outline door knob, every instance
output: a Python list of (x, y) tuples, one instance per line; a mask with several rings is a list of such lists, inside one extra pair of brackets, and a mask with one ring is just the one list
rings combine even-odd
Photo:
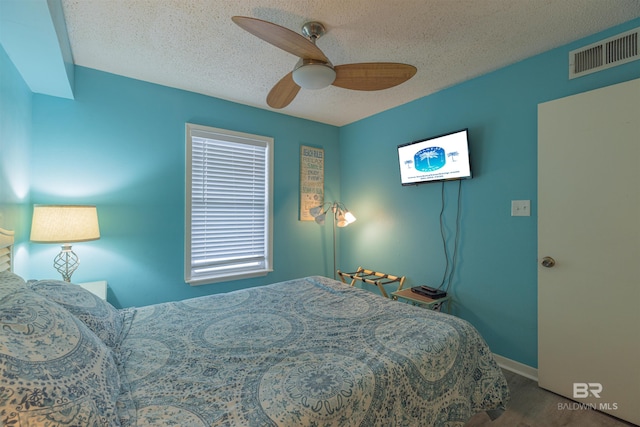
[(555, 266), (556, 262), (552, 257), (546, 256), (542, 259), (541, 264), (542, 266), (548, 268)]

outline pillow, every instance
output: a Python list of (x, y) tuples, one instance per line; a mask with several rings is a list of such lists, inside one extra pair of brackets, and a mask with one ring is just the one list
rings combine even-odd
[(39, 281), (30, 281), (26, 284), (32, 290), (59, 304), (77, 317), (108, 346), (115, 349), (120, 342), (123, 331), (124, 312), (118, 310), (110, 304), (87, 290), (77, 285), (62, 281), (54, 280), (41, 280)]
[(15, 292), (15, 291), (26, 288), (26, 284), (23, 278), (14, 273), (10, 271), (2, 271), (0, 274), (0, 299)]
[(117, 414), (117, 404), (121, 383), (110, 349), (77, 318), (55, 303), (25, 288), (3, 298), (0, 302), (0, 410), (0, 425), (13, 426), (81, 426), (119, 426), (120, 422)]

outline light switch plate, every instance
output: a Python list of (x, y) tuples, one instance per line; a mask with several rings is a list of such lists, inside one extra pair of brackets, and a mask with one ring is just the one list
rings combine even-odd
[(530, 200), (512, 200), (511, 205), (511, 216), (530, 216)]

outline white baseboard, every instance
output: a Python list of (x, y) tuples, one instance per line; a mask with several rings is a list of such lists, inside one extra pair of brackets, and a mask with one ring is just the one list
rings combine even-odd
[(538, 373), (537, 369), (513, 360), (507, 358), (494, 353), (494, 357), (499, 366), (504, 369), (530, 379), (537, 382), (538, 380)]

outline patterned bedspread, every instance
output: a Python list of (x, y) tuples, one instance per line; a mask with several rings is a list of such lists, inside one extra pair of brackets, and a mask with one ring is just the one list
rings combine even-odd
[(143, 426), (462, 426), (474, 413), (502, 408), (508, 399), (507, 384), (484, 341), (470, 324), (458, 318), (386, 299), (372, 293), (321, 277), (309, 277), (267, 286), (137, 309), (129, 331), (120, 348), (122, 376), (137, 410), (130, 424)]

